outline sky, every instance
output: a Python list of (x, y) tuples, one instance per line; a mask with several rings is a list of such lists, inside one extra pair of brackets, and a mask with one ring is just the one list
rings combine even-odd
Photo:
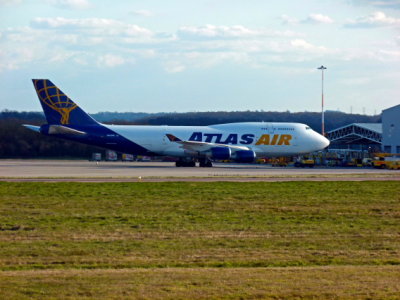
[(321, 71), (316, 68), (322, 65), (328, 67), (324, 72), (325, 109), (356, 113), (379, 114), (382, 110), (400, 103), (400, 0), (283, 0), (277, 1), (255, 0), (149, 0), (145, 1), (73, 0), (0, 0), (0, 110), (42, 111), (30, 79), (49, 79), (74, 101), (90, 114), (102, 111), (137, 112), (252, 111), (321, 111)]

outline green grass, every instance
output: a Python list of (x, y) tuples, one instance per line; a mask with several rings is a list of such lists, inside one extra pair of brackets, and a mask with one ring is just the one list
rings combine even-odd
[[(382, 278), (400, 278), (400, 186), (398, 182), (370, 182), (239, 182), (102, 183), (0, 183), (0, 272), (1, 280), (15, 286), (15, 295), (21, 296), (21, 287), (30, 276), (38, 276), (39, 287), (52, 276), (51, 270), (64, 270), (67, 274), (84, 269), (98, 270), (112, 277), (106, 270), (147, 270), (154, 275), (173, 268), (188, 275), (212, 268), (228, 270), (234, 275), (243, 270), (252, 275), (265, 272), (253, 285), (243, 285), (236, 296), (255, 297), (256, 283), (265, 284), (260, 278), (271, 271), (270, 267), (301, 268), (295, 270), (307, 270), (312, 267), (352, 269), (356, 273), (357, 268), (374, 268), (374, 274), (385, 273)], [(392, 297), (396, 284), (387, 282), (389, 293), (378, 294)], [(205, 292), (204, 297), (221, 297), (216, 291), (209, 294)], [(168, 288), (176, 288), (182, 281), (173, 281)], [(335, 270), (329, 280), (339, 280)], [(164, 293), (154, 294), (141, 296), (153, 298)], [(235, 285), (238, 278), (225, 279)], [(71, 275), (78, 285), (81, 277)], [(344, 292), (333, 295), (345, 297), (349, 295)], [(291, 296), (282, 292), (272, 296)], [(65, 276), (59, 275), (59, 281), (67, 280)], [(355, 286), (362, 288), (366, 280)], [(215, 283), (223, 291), (223, 283)], [(269, 296), (262, 288), (261, 295)], [(184, 283), (186, 292), (189, 287)]]
[(398, 299), (400, 292), (399, 282), (400, 274), (398, 268), (391, 266), (361, 266), (357, 267), (349, 266), (312, 267), (302, 268), (296, 267), (274, 268), (169, 268), (158, 269), (76, 270), (13, 271), (0, 274), (0, 290), (2, 299), (137, 299), (277, 299)]

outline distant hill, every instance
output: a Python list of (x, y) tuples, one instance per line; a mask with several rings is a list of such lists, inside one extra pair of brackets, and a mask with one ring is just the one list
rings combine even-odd
[(132, 112), (98, 112), (100, 113), (91, 114), (91, 116), (95, 119), (100, 122), (117, 122), (115, 121), (132, 122), (137, 121), (137, 120), (153, 116), (157, 116), (163, 114), (161, 113), (152, 113), (136, 112), (138, 113)]
[[(201, 126), (224, 123), (245, 122), (297, 122), (307, 124), (317, 131), (321, 128), (321, 113), (313, 112), (298, 112), (294, 113), (288, 112), (241, 111), (234, 111), (230, 112), (222, 111), (217, 112), (198, 112), (176, 113), (146, 113), (140, 112), (136, 113), (132, 112), (101, 112), (90, 115), (99, 122), (118, 124), (166, 125), (188, 125)], [(327, 131), (352, 123), (374, 123), (381, 122), (381, 115), (374, 116), (355, 114), (351, 114), (335, 111), (327, 111), (325, 114), (325, 127)], [(4, 110), (0, 114), (0, 120), (7, 119), (23, 120), (27, 122), (31, 121), (40, 122), (46, 122), (42, 112), (21, 112)]]
[[(137, 120), (152, 116), (157, 116), (161, 114), (144, 113), (140, 112), (139, 113), (129, 112), (119, 113), (121, 112), (98, 112), (100, 113), (90, 114), (93, 118), (100, 122), (113, 122), (117, 121), (128, 122), (133, 122)], [(5, 110), (0, 113), (0, 119), (14, 119), (27, 120), (25, 121), (32, 120), (43, 120), (45, 123), (45, 118), (43, 112), (21, 112), (15, 111)]]
[[(299, 112), (295, 113), (285, 112), (269, 112), (247, 111), (239, 111), (235, 112), (203, 112), (181, 113), (171, 113), (154, 116), (149, 116), (136, 121), (143, 124), (154, 125), (192, 125), (199, 126), (223, 123), (246, 122), (297, 122), (307, 124), (317, 131), (321, 130), (321, 113), (311, 112)], [(325, 127), (326, 131), (341, 127), (351, 123), (374, 123), (381, 122), (381, 115), (372, 116), (353, 114), (348, 114), (341, 112), (325, 112)]]

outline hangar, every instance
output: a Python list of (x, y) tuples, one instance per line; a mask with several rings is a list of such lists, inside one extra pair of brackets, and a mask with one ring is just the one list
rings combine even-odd
[(330, 149), (343, 149), (363, 151), (368, 150), (368, 151), (379, 152), (381, 147), (382, 141), (382, 123), (353, 123), (348, 125), (332, 130), (327, 133), (327, 136), (331, 143)]
[(327, 137), (331, 142), (330, 149), (337, 149), (353, 151), (383, 152), (388, 153), (400, 153), (400, 104), (382, 111), (382, 123), (354, 123), (332, 130), (327, 133)]

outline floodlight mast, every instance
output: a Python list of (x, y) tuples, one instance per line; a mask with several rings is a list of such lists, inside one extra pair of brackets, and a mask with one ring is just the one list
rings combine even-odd
[(321, 90), (322, 94), (321, 109), (322, 114), (321, 123), (321, 131), (323, 136), (325, 136), (325, 127), (324, 122), (325, 124), (324, 115), (324, 70), (328, 69), (322, 65), (316, 69), (318, 69), (322, 71), (322, 78), (321, 85), (322, 83)]

